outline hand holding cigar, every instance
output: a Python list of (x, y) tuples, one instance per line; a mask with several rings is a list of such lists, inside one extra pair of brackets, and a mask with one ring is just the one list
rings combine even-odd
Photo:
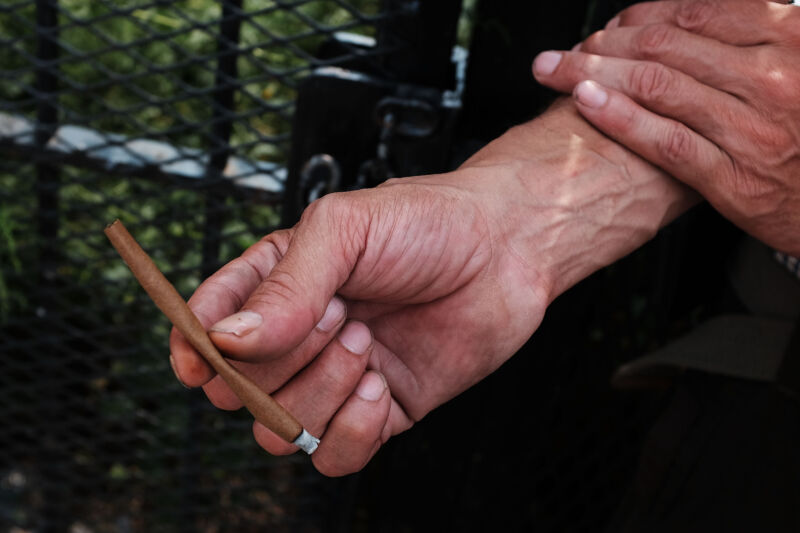
[(285, 440), (294, 444), (309, 454), (313, 454), (320, 440), (310, 435), (290, 413), (232, 366), (221, 354), (209, 337), (205, 329), (180, 295), (127, 230), (120, 221), (117, 220), (105, 229), (105, 233), (141, 285), (156, 305), (167, 317), (175, 327), (215, 370), (235, 393), (257, 421)]

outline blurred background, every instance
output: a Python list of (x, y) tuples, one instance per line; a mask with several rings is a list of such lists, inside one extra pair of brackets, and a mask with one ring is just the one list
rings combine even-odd
[[(622, 3), (610, 1), (532, 2), (457, 0), (0, 0), (0, 532), (187, 532), (599, 531), (611, 524), (631, 481), (643, 440), (670, 391), (625, 391), (609, 386), (610, 375), (622, 363), (657, 346), (701, 319), (719, 288), (717, 248), (729, 228), (706, 209), (692, 212), (639, 252), (585, 281), (556, 302), (533, 340), (501, 370), (390, 443), (363, 473), (334, 481), (317, 475), (306, 457), (271, 458), (253, 442), (248, 413), (219, 413), (198, 392), (181, 389), (168, 365), (167, 325), (105, 240), (103, 227), (120, 217), (183, 295), (188, 297), (201, 280), (272, 229), (293, 224), (306, 204), (327, 192), (373, 186), (387, 178), (450, 170), (507, 127), (536, 116), (555, 96), (533, 82), (529, 65), (539, 50), (569, 48), (616, 13)], [(714, 238), (686, 228), (699, 217)], [(514, 433), (519, 446), (510, 449), (495, 436)], [(693, 274), (686, 275), (686, 257), (692, 257)]]

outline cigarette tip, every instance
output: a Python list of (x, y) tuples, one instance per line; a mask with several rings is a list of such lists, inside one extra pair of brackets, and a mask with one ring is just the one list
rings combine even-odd
[(117, 224), (121, 222), (120, 221), (119, 219), (115, 219), (114, 221), (108, 224), (107, 223), (106, 229), (110, 229), (111, 228)]

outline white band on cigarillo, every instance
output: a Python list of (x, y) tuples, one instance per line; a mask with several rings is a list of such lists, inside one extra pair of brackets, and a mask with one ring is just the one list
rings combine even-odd
[(293, 444), (304, 450), (307, 454), (311, 455), (317, 448), (320, 441), (319, 439), (313, 436), (304, 429), (303, 429), (301, 433), (293, 442)]

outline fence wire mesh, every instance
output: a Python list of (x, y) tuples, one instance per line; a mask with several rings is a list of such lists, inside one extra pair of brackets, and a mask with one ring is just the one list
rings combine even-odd
[(316, 49), (339, 31), (370, 38), (380, 17), (377, 0), (275, 1), (46, 1), (0, 2), (0, 149), (6, 156), (0, 166), (0, 531), (299, 531), (317, 528), (311, 487), (318, 481), (305, 460), (273, 460), (253, 443), (248, 416), (217, 413), (198, 391), (186, 392), (172, 379), (166, 351), (168, 327), (105, 241), (103, 225), (120, 217), (186, 297), (204, 276), (276, 226), (286, 177), (285, 169), (297, 83), (313, 68), (359, 58), (366, 62), (379, 55), (379, 49), (343, 44), (338, 55), (319, 59)]

